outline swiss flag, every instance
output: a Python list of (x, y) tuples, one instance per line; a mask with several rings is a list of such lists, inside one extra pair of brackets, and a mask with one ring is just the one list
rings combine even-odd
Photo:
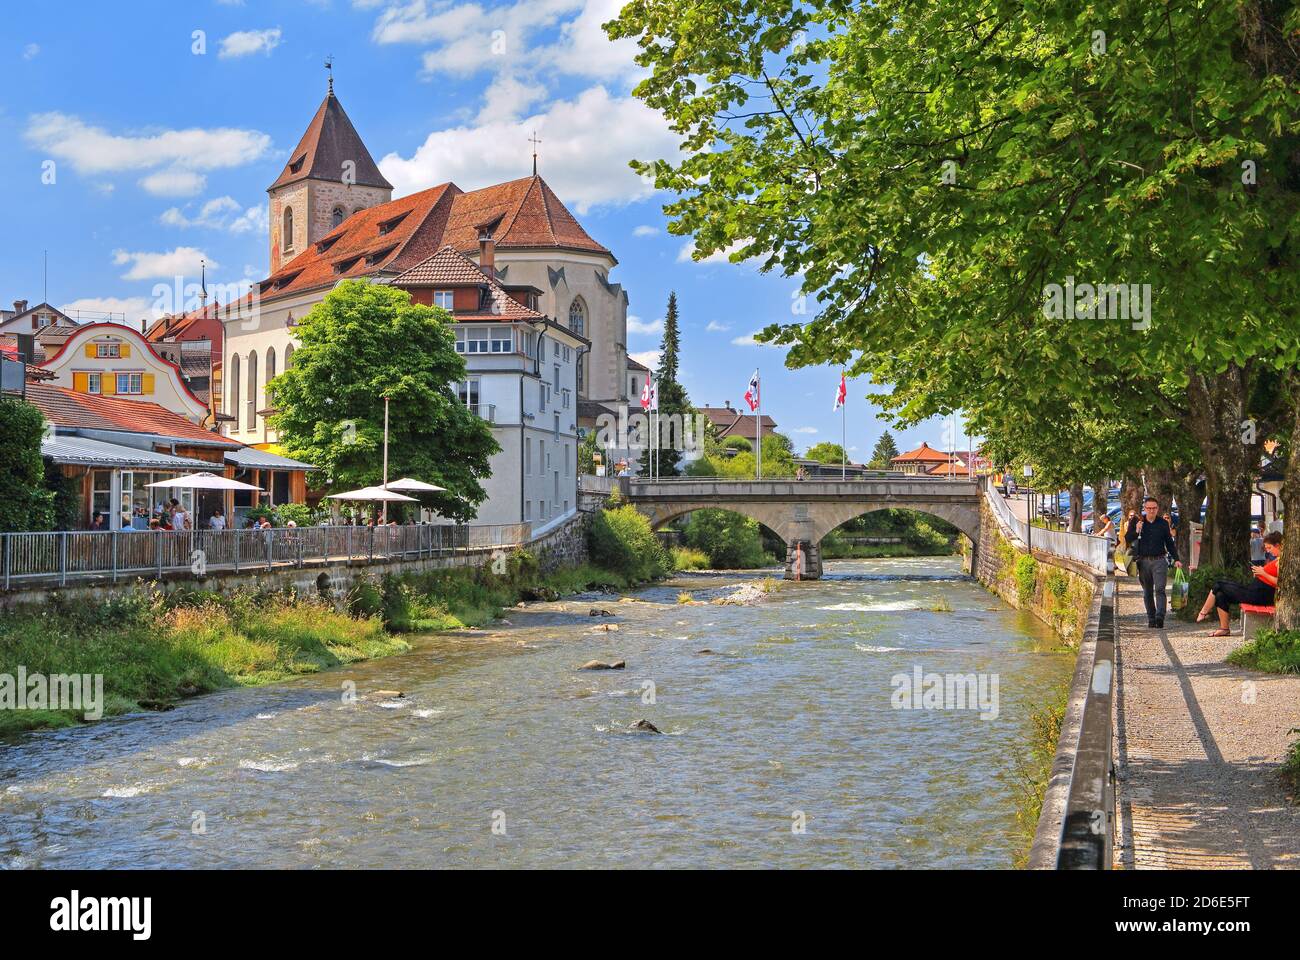
[(836, 395), (833, 411), (837, 411), (846, 404), (846, 379), (844, 373), (842, 373)]
[(760, 402), (760, 383), (758, 370), (756, 369), (749, 382), (747, 391), (744, 395), (744, 399), (752, 411), (757, 410)]

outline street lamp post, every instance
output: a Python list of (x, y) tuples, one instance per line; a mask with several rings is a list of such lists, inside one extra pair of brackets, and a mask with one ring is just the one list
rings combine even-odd
[[(388, 478), (388, 450), (389, 428), (389, 396), (384, 394), (384, 427), (383, 450), (383, 486), (387, 488)], [(387, 525), (387, 500), (382, 503), (381, 524)]]

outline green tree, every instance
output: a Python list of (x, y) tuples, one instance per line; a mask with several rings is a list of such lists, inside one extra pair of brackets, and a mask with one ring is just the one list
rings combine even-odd
[(839, 464), (845, 460), (846, 455), (843, 447), (839, 444), (823, 441), (810, 447), (805, 456), (810, 459), (827, 464)]
[(876, 442), (867, 466), (877, 470), (887, 470), (891, 468), (893, 458), (899, 456), (900, 452), (895, 440), (890, 431), (886, 430)]
[(790, 345), (791, 365), (833, 363), (891, 386), (895, 419), (905, 424), (963, 408), (973, 395), (987, 391), (1028, 412), (1052, 396), (1090, 397), (1099, 418), (1127, 413), (1110, 398), (1119, 384), (1145, 389), (1149, 413), (1176, 421), (1197, 446), (1210, 500), (1203, 550), (1206, 562), (1235, 566), (1245, 559), (1250, 483), (1264, 437), (1278, 434), (1280, 414), (1299, 415), (1276, 388), (1300, 359), (1300, 249), (1295, 228), (1300, 209), (1300, 10), (1294, 0), (1174, 6), (1123, 0), (1099, 8), (1050, 0), (1030, 8), (971, 0), (926, 5), (899, 0), (794, 4), (777, 0), (633, 0), (607, 28), (612, 37), (635, 37), (647, 75), (635, 92), (679, 131), (684, 161), (633, 164), (679, 197), (668, 207), (674, 233), (692, 235), (697, 259), (725, 251), (802, 280), (803, 292), (823, 307), (813, 322), (765, 330), (764, 339)]
[(299, 342), (292, 365), (268, 384), (277, 413), (270, 419), (289, 455), (319, 466), (329, 484), (339, 489), (381, 483), (385, 393), (389, 398), (389, 477), (411, 476), (446, 488), (446, 492), (429, 495), (421, 501), (451, 519), (472, 520), (486, 495), (480, 481), (489, 475), (489, 458), (500, 449), (486, 423), (457, 398), (453, 385), (465, 379), (465, 362), (454, 350), (454, 338), (446, 310), (412, 303), (408, 293), (389, 286), (361, 281), (343, 281), (302, 319), (294, 330)]
[(771, 556), (764, 551), (759, 523), (734, 512), (718, 509), (706, 509), (693, 512), (687, 520), (684, 535), (687, 545), (704, 552), (709, 556), (710, 566), (715, 569), (748, 569), (764, 566), (772, 562)]
[[(686, 392), (678, 381), (680, 341), (678, 310), (675, 292), (670, 292), (667, 304), (657, 375), (657, 387), (659, 403), (659, 423), (666, 426), (676, 423), (684, 425), (693, 411)], [(681, 436), (661, 429), (660, 445), (655, 450), (655, 474), (665, 476), (679, 475), (683, 444)], [(648, 447), (641, 457), (641, 473), (649, 473), (651, 453)]]
[(37, 407), (17, 398), (0, 397), (0, 436), (5, 439), (0, 445), (0, 532), (42, 531), (50, 529), (53, 519), (55, 494), (45, 488), (45, 468), (40, 449), (45, 427), (44, 417)]

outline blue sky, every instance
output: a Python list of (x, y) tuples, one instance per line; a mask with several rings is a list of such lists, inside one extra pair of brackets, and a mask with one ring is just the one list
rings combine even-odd
[[(691, 262), (687, 238), (668, 236), (661, 206), (667, 201), (627, 169), (627, 160), (674, 156), (676, 141), (660, 118), (629, 95), (638, 75), (628, 43), (612, 44), (598, 28), (616, 12), (618, 0), (521, 0), (512, 4), (456, 0), (203, 0), (182, 4), (146, 0), (122, 5), (85, 2), (18, 6), (6, 11), (6, 82), (0, 92), (0, 165), (10, 226), (0, 237), (0, 302), (43, 299), (42, 254), (49, 250), (49, 302), (67, 308), (145, 316), (154, 300), (153, 287), (181, 274), (195, 281), (199, 258), (208, 260), (209, 279), (228, 283), (264, 277), (267, 268), (266, 193), (326, 91), (325, 57), (334, 56), (336, 94), (399, 195), (451, 180), (467, 190), (529, 174), (532, 131), (541, 139), (539, 170), (588, 230), (620, 259), (612, 277), (630, 292), (629, 351), (653, 361), (668, 292), (676, 289), (683, 326), (683, 382), (696, 405), (738, 403), (756, 365), (764, 377), (764, 408), (801, 450), (820, 440), (840, 441), (840, 416), (831, 411), (839, 372), (829, 369), (786, 370), (783, 350), (749, 342), (752, 332), (790, 317), (795, 284), (742, 264)], [(885, 426), (863, 398), (869, 384), (850, 382), (847, 438), (852, 456), (865, 457)], [(950, 429), (938, 422), (896, 433), (900, 448), (949, 442)]]

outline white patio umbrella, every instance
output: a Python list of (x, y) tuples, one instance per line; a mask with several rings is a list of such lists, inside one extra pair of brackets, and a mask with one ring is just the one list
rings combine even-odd
[(350, 491), (327, 495), (327, 498), (351, 501), (374, 502), (389, 502), (404, 501), (415, 502), (415, 498), (386, 489), (380, 486), (372, 486)]
[(432, 484), (410, 478), (404, 478), (384, 484), (384, 487), (389, 490), (406, 491), (415, 493), (424, 492), (445, 492), (445, 488)]
[(215, 490), (249, 490), (263, 492), (261, 487), (213, 474), (209, 472), (200, 472), (192, 474), (182, 475), (171, 479), (147, 484), (151, 488), (185, 488)]

